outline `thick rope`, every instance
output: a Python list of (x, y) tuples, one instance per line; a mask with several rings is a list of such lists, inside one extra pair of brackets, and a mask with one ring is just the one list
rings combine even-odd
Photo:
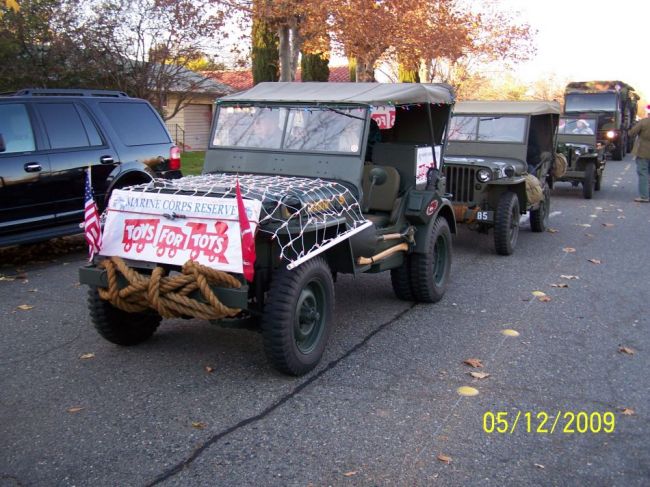
[[(144, 275), (131, 268), (119, 257), (112, 257), (99, 263), (99, 267), (107, 270), (108, 288), (98, 288), (99, 296), (121, 310), (131, 313), (143, 312), (149, 309), (155, 310), (164, 318), (170, 318), (186, 316), (209, 320), (235, 316), (242, 310), (228, 307), (221, 303), (210, 287), (212, 285), (228, 288), (241, 288), (241, 282), (230, 274), (207, 267), (189, 259), (183, 266), (180, 274), (172, 277), (166, 276), (163, 267), (156, 266), (150, 276)], [(128, 281), (128, 285), (120, 290), (118, 283), (119, 273)], [(195, 290), (199, 290), (204, 302), (188, 297)]]

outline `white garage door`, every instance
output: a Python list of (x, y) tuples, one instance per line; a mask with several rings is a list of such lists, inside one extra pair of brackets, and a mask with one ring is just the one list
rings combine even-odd
[(184, 110), (185, 134), (185, 142), (187, 150), (207, 150), (211, 120), (211, 105), (190, 104), (186, 106)]

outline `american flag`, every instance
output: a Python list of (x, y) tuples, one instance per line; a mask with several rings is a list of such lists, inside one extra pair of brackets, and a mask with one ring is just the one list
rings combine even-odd
[(100, 250), (102, 236), (98, 209), (94, 199), (92, 190), (90, 168), (86, 170), (84, 202), (85, 200), (84, 227), (85, 238), (89, 246), (89, 260), (92, 260), (93, 256)]

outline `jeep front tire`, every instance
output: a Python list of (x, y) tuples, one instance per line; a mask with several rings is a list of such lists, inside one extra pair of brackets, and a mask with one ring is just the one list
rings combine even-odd
[(502, 255), (512, 255), (517, 242), (519, 230), (520, 209), (517, 194), (507, 191), (502, 193), (499, 199), (495, 215), (494, 235), (495, 249), (497, 254)]
[[(452, 259), (451, 232), (447, 220), (438, 215), (428, 236), (427, 253), (414, 253), (407, 257), (405, 264), (409, 263), (410, 275), (410, 290), (415, 301), (419, 302), (434, 303), (442, 299), (448, 285)], [(395, 290), (395, 283), (392, 284)]]
[(333, 311), (334, 289), (332, 274), (327, 262), (321, 257), (315, 257), (290, 271), (284, 267), (274, 271), (267, 296), (262, 323), (262, 333), (265, 351), (269, 362), (278, 370), (286, 374), (298, 376), (311, 371), (320, 361), (330, 334)]

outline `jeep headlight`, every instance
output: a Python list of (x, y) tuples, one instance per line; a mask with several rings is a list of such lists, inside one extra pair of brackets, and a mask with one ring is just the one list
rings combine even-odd
[(614, 130), (610, 130), (606, 132), (606, 136), (608, 139), (612, 139), (615, 138), (616, 134)]
[(491, 178), (492, 174), (490, 170), (485, 168), (484, 168), (477, 170), (476, 176), (477, 180), (482, 183), (484, 183), (488, 182)]
[(504, 169), (504, 173), (506, 177), (513, 177), (515, 173), (515, 169), (514, 166), (510, 165), (509, 165)]

